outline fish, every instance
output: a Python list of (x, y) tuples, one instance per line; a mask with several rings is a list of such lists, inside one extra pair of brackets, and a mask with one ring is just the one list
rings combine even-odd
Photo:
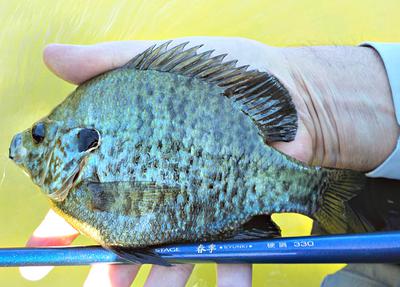
[(80, 85), (46, 116), (13, 137), (9, 151), (10, 158), (27, 173), (49, 200), (53, 209), (81, 233), (93, 239), (103, 246), (132, 262), (168, 265), (165, 261), (149, 251), (149, 247), (174, 243), (271, 238), (281, 236), (280, 227), (270, 218), (273, 213), (292, 212), (304, 214), (318, 222), (319, 228), (328, 233), (368, 232), (376, 230), (375, 221), (350, 204), (352, 200), (364, 192), (368, 185), (365, 175), (357, 171), (310, 166), (280, 152), (268, 144), (279, 141), (294, 141), (298, 126), (298, 115), (289, 91), (279, 79), (269, 72), (252, 70), (247, 66), (237, 67), (237, 61), (223, 61), (227, 54), (213, 55), (213, 50), (198, 52), (202, 45), (187, 48), (188, 42), (171, 47), (171, 40), (150, 47), (120, 67), (95, 77)]

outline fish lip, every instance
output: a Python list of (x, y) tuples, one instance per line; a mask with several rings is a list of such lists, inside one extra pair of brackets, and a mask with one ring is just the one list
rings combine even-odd
[(84, 158), (80, 163), (76, 169), (74, 171), (63, 184), (61, 188), (53, 193), (48, 195), (55, 201), (61, 202), (64, 201), (67, 196), (68, 195), (70, 190), (75, 187), (79, 179), (83, 169), (86, 164), (86, 158)]

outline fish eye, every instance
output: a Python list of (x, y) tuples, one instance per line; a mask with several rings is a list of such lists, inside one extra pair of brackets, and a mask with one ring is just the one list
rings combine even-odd
[(40, 122), (39, 122), (32, 127), (31, 132), (32, 137), (33, 141), (37, 144), (41, 143), (44, 139), (45, 135), (45, 127), (44, 123)]

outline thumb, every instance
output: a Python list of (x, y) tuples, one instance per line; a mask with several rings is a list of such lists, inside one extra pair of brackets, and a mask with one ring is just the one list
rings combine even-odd
[(97, 75), (107, 71), (121, 66), (156, 42), (154, 41), (126, 41), (122, 42), (111, 42), (85, 46), (81, 45), (49, 44), (44, 50), (43, 55), (43, 59), (47, 67), (55, 74), (59, 77), (73, 84), (79, 84)]

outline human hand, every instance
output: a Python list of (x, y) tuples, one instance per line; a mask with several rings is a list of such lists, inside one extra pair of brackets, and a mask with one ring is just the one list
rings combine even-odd
[[(275, 75), (289, 91), (297, 110), (299, 119), (297, 135), (294, 141), (287, 143), (271, 143), (273, 147), (303, 162), (314, 165), (358, 170), (365, 172), (372, 170), (385, 160), (395, 147), (399, 132), (399, 128), (396, 121), (390, 89), (384, 66), (379, 56), (371, 47), (315, 47), (281, 48), (271, 47), (253, 40), (240, 38), (206, 37), (189, 37), (174, 40), (170, 47), (186, 41), (191, 41), (187, 47), (204, 44), (200, 51), (215, 50), (214, 55), (227, 53), (226, 61), (238, 59), (238, 66), (250, 65), (250, 69), (266, 70)], [(72, 83), (78, 84), (98, 74), (122, 65), (158, 41), (128, 41), (124, 42), (113, 42), (89, 46), (49, 45), (44, 52), (44, 59), (47, 65), (55, 74)]]
[[(215, 54), (229, 53), (225, 60), (238, 59), (238, 66), (249, 64), (253, 69), (266, 70), (278, 77), (289, 90), (299, 115), (299, 126), (295, 140), (288, 143), (272, 143), (274, 147), (306, 163), (333, 167), (350, 168), (365, 171), (371, 170), (384, 160), (394, 147), (398, 131), (394, 116), (393, 106), (384, 68), (375, 52), (368, 48), (353, 47), (277, 48), (267, 46), (255, 41), (237, 38), (194, 37), (178, 39), (170, 46), (189, 40), (191, 45), (205, 44), (202, 50), (215, 49)], [(129, 41), (108, 43), (89, 46), (49, 45), (44, 53), (45, 64), (57, 75), (63, 79), (75, 84), (79, 84), (103, 72), (123, 65), (134, 56), (152, 45), (156, 41)], [(28, 246), (68, 245), (79, 235), (63, 220), (51, 211), (28, 242)], [(84, 286), (129, 286), (136, 275), (139, 267), (134, 265), (99, 265), (93, 266)], [(184, 286), (192, 271), (193, 265), (179, 265), (169, 268), (154, 266), (145, 286), (163, 286), (167, 285)], [(218, 265), (218, 286), (251, 286), (251, 265)], [(377, 143), (376, 138), (386, 138), (385, 143)]]

